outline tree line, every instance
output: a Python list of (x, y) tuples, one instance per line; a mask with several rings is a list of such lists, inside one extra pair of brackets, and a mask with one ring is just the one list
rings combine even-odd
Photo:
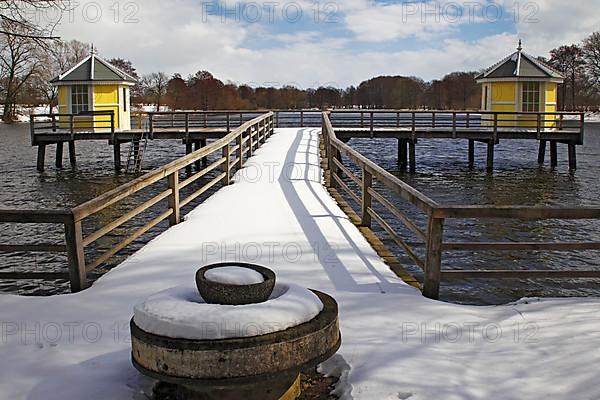
[[(345, 88), (325, 87), (302, 89), (293, 86), (271, 87), (252, 87), (248, 85), (222, 81), (204, 69), (184, 78), (181, 74), (168, 75), (163, 72), (151, 73), (140, 77), (131, 62), (123, 58), (113, 58), (107, 60), (139, 80), (132, 92), (134, 104), (153, 104), (158, 108), (166, 106), (173, 110), (288, 109), (336, 107), (345, 108), (446, 109), (480, 109), (481, 91), (475, 80), (478, 71), (452, 72), (441, 79), (428, 82), (413, 76), (379, 76)], [(17, 105), (57, 105), (57, 91), (49, 81), (87, 56), (90, 51), (90, 45), (75, 40), (66, 42), (52, 38), (50, 30), (31, 27), (14, 16), (3, 18), (5, 11), (0, 9), (0, 100), (4, 106), (2, 119), (8, 122), (16, 120)], [(552, 50), (548, 58), (541, 59), (564, 74), (566, 83), (559, 88), (559, 109), (566, 110), (587, 107), (597, 109), (600, 102), (600, 32), (595, 32), (578, 44), (564, 45)]]

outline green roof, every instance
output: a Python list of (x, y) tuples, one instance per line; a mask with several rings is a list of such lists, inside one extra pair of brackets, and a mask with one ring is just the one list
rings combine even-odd
[(535, 57), (523, 52), (519, 48), (518, 50), (494, 65), (476, 77), (476, 79), (514, 78), (530, 78), (564, 80), (562, 74)]
[(112, 65), (108, 62), (98, 57), (94, 54), (92, 54), (70, 69), (52, 80), (51, 83), (68, 82), (100, 82), (104, 81), (113, 82), (128, 82), (135, 83), (137, 80), (125, 72)]

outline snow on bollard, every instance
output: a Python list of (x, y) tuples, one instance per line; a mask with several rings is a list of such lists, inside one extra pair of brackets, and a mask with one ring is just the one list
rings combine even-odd
[(173, 386), (180, 395), (190, 399), (229, 399), (268, 400), (295, 399), (300, 393), (300, 370), (315, 366), (333, 356), (341, 344), (338, 319), (338, 307), (334, 299), (323, 293), (303, 288), (297, 285), (275, 282), (275, 274), (267, 268), (246, 264), (233, 264), (229, 263), (204, 267), (196, 273), (197, 288), (190, 286), (175, 287), (151, 296), (143, 303), (136, 306), (131, 323), (133, 364), (141, 373)]

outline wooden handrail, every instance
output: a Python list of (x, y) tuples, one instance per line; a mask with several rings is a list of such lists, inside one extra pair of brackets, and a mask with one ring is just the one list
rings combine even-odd
[[(337, 138), (328, 112), (322, 113), (322, 132), (327, 160), (326, 183), (330, 186), (338, 186), (359, 204), (362, 217), (361, 225), (370, 226), (372, 217), (424, 272), (423, 295), (432, 298), (438, 298), (441, 279), (495, 278), (500, 279), (537, 278), (600, 278), (600, 271), (567, 270), (563, 271), (525, 271), (521, 270), (501, 271), (445, 271), (441, 269), (443, 251), (545, 251), (554, 252), (600, 250), (600, 242), (458, 242), (443, 242), (444, 226), (447, 219), (493, 219), (544, 220), (559, 219), (563, 220), (600, 219), (600, 207), (556, 207), (518, 206), (440, 205), (398, 178), (389, 173)], [(426, 243), (425, 260), (419, 257), (409, 242), (400, 236), (383, 216), (374, 211), (372, 204), (373, 200), (384, 206), (395, 218)], [(374, 178), (394, 194), (421, 210), (427, 217), (428, 222), (427, 231), (423, 230), (395, 205), (381, 194), (373, 183)], [(422, 114), (435, 115), (430, 111), (411, 111), (406, 112), (406, 118), (401, 121), (398, 112), (386, 119), (397, 126), (407, 121), (414, 135), (418, 121), (415, 115)], [(369, 125), (372, 132), (374, 114), (391, 112), (386, 110), (366, 111), (349, 110), (340, 112), (361, 114), (354, 119), (355, 126), (364, 126), (365, 112), (369, 118)], [(343, 163), (340, 155), (346, 156), (363, 171), (363, 179), (360, 183), (351, 169)], [(342, 173), (361, 187), (362, 196), (356, 195), (338, 174)], [(493, 118), (494, 140), (503, 119), (498, 118), (501, 113), (488, 112)], [(532, 115), (539, 125), (548, 122), (543, 113), (508, 113), (504, 114)], [(453, 117), (446, 126), (456, 132), (458, 123), (456, 113), (446, 112)], [(575, 113), (547, 113), (551, 115), (559, 115), (561, 120), (566, 115)], [(435, 122), (438, 127), (444, 123), (438, 115)], [(538, 127), (538, 138), (544, 133), (544, 127)], [(469, 118), (476, 113), (469, 113)]]

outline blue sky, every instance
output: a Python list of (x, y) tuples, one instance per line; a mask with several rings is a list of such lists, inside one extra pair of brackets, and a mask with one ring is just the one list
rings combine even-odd
[(479, 1), (428, 0), (419, 2), (362, 0), (329, 1), (295, 0), (253, 2), (181, 0), (169, 1), (152, 0), (116, 2), (112, 0), (97, 0), (92, 2), (80, 1), (58, 27), (58, 32), (63, 38), (94, 42), (103, 56), (129, 58), (142, 74), (157, 71), (187, 75), (205, 68), (224, 81), (279, 85), (290, 84), (305, 87), (333, 84), (344, 87), (378, 75), (414, 75), (430, 81), (457, 70), (477, 70), (487, 67), (515, 49), (519, 38), (523, 38), (525, 50), (535, 55), (544, 55), (558, 45), (578, 42), (600, 26), (599, 0), (571, 3), (560, 0), (517, 1), (513, 0)]

